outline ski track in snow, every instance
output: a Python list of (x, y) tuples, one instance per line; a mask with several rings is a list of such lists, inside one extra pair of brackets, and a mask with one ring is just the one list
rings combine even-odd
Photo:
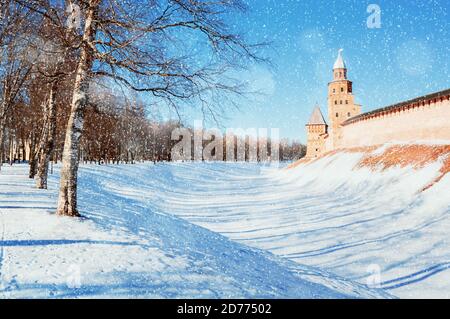
[[(165, 298), (375, 298), (392, 296), (379, 289), (371, 289), (328, 272), (300, 264), (230, 240), (221, 235), (174, 216), (169, 202), (179, 196), (185, 201), (191, 190), (198, 198), (190, 198), (192, 207), (207, 205), (220, 209), (220, 203), (212, 203), (198, 194), (204, 186), (195, 186), (195, 174), (202, 174), (205, 182), (216, 174), (215, 165), (161, 165), (144, 164), (121, 166), (81, 166), (79, 181), (79, 204), (83, 219), (57, 217), (52, 213), (56, 210), (58, 171), (49, 178), (49, 190), (37, 190), (28, 178), (26, 165), (5, 166), (0, 174), (0, 207), (4, 232), (0, 244), (2, 254), (0, 272), (0, 298), (78, 298), (99, 297)], [(183, 186), (189, 178), (178, 174), (183, 169), (190, 170), (192, 185), (187, 191)], [(239, 165), (235, 175), (230, 171), (232, 177), (244, 183), (249, 178), (241, 175), (243, 170)], [(209, 183), (213, 190), (226, 196), (227, 190)], [(249, 165), (251, 177), (255, 172), (255, 166)], [(252, 190), (251, 184), (245, 183), (248, 191)]]

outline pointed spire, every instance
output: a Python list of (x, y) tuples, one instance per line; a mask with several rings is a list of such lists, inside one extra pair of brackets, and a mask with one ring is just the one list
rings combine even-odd
[(338, 54), (338, 56), (334, 64), (333, 69), (346, 69), (346, 66), (341, 53), (342, 53), (343, 49), (339, 49)]
[(307, 125), (326, 125), (326, 123), (322, 113), (318, 104), (316, 104), (316, 105), (309, 120)]

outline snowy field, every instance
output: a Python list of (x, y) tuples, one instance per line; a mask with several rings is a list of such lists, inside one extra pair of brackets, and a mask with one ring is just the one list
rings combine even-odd
[[(26, 176), (26, 166), (5, 167), (0, 174), (1, 247), (0, 258), (0, 297), (187, 297), (266, 297), (270, 298), (389, 297), (431, 297), (450, 298), (450, 196), (450, 178), (447, 174), (440, 182), (424, 192), (419, 191), (438, 175), (439, 163), (431, 164), (422, 169), (394, 168), (374, 173), (366, 168), (354, 169), (362, 154), (340, 154), (322, 159), (307, 166), (288, 170), (261, 167), (255, 164), (205, 163), (145, 164), (113, 166), (84, 165), (80, 170), (79, 201), (81, 213), (87, 217), (82, 222), (52, 215), (56, 208), (57, 173), (50, 177), (50, 191), (36, 190)], [(375, 283), (383, 289), (367, 289), (367, 282)]]
[[(390, 296), (377, 289), (370, 290), (363, 286), (323, 271), (317, 270), (232, 241), (223, 236), (173, 216), (166, 205), (181, 192), (197, 191), (194, 187), (185, 188), (191, 180), (181, 180), (176, 174), (185, 169), (193, 174), (191, 178), (200, 173), (214, 177), (214, 166), (204, 165), (160, 165), (145, 164), (124, 166), (83, 166), (80, 173), (80, 203), (83, 220), (58, 217), (52, 214), (56, 210), (57, 174), (51, 176), (49, 191), (37, 190), (26, 176), (27, 165), (5, 166), (0, 175), (0, 298), (128, 297), (143, 298), (377, 298)], [(248, 177), (255, 173), (254, 167), (249, 166)], [(242, 174), (244, 168), (236, 167)], [(198, 205), (203, 197), (197, 197)]]
[[(450, 298), (450, 177), (448, 173), (440, 182), (424, 192), (420, 191), (439, 175), (440, 161), (418, 170), (407, 167), (403, 169), (394, 168), (374, 173), (367, 168), (354, 169), (362, 154), (339, 154), (324, 158), (309, 165), (288, 170), (262, 170), (257, 167), (207, 164), (190, 167), (181, 165), (172, 167), (170, 171), (173, 182), (169, 185), (178, 185), (178, 189), (174, 189), (157, 200), (167, 211), (247, 245), (264, 249), (302, 264), (311, 265), (364, 284), (380, 282), (379, 286), (395, 296), (406, 298)], [(146, 188), (143, 193), (151, 191)]]

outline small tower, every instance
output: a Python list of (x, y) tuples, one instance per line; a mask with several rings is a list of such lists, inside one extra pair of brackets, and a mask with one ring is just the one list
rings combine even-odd
[(330, 136), (332, 140), (332, 144), (333, 148), (338, 147), (340, 136), (341, 135), (340, 128), (341, 123), (352, 117), (361, 113), (361, 106), (354, 103), (354, 97), (352, 93), (352, 82), (347, 79), (347, 68), (342, 55), (343, 48), (338, 51), (338, 56), (333, 67), (333, 81), (328, 84), (328, 111), (330, 126)]
[(310, 118), (306, 125), (307, 135), (307, 149), (306, 158), (316, 158), (325, 151), (325, 140), (327, 136), (327, 129), (328, 127), (320, 109), (319, 105), (316, 105)]

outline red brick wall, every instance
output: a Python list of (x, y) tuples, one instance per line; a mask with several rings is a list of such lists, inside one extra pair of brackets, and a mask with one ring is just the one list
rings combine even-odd
[(424, 140), (446, 140), (450, 142), (450, 101), (448, 95), (447, 97), (434, 99), (425, 102), (404, 107), (400, 110), (393, 111), (386, 114), (376, 114), (377, 116), (370, 118), (361, 120), (341, 127), (342, 134), (335, 148), (343, 148), (383, 144), (387, 142), (406, 142)]

